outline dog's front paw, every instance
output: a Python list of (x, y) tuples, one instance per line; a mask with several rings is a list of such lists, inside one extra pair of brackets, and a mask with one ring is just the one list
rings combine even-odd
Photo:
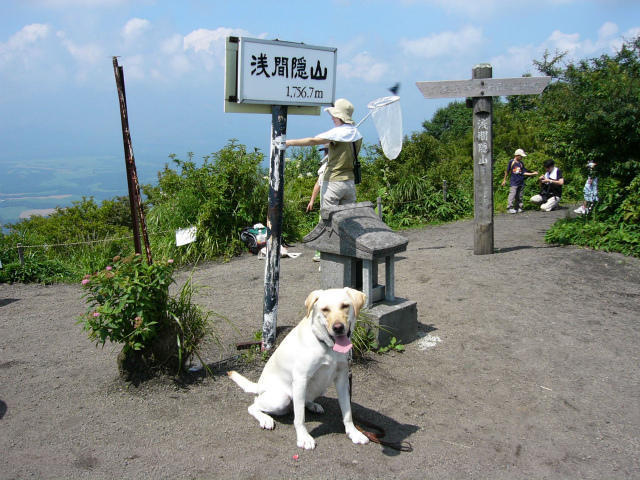
[(265, 416), (261, 418), (259, 422), (262, 429), (273, 430), (275, 427), (275, 423), (274, 419), (269, 416), (265, 415)]
[(348, 436), (352, 441), (353, 443), (358, 444), (365, 444), (369, 443), (369, 439), (362, 433), (353, 426), (350, 428), (346, 428), (346, 432)]
[(297, 446), (304, 449), (309, 450), (314, 449), (316, 445), (315, 440), (307, 433), (303, 433), (305, 434), (298, 434), (297, 439)]

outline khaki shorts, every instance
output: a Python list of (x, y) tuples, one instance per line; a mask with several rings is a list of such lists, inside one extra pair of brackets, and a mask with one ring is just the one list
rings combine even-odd
[(348, 180), (346, 181), (323, 181), (321, 189), (321, 209), (330, 206), (342, 205), (356, 203), (356, 192), (354, 180)]

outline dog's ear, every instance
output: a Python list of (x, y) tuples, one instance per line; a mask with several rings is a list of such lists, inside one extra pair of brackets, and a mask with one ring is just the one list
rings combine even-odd
[(307, 311), (307, 316), (310, 314), (311, 310), (318, 299), (320, 294), (321, 290), (315, 290), (310, 293), (307, 298), (305, 302), (305, 304)]
[(366, 294), (358, 290), (353, 289), (345, 286), (345, 290), (351, 299), (354, 309), (354, 314), (356, 318), (357, 318), (362, 307), (366, 301)]

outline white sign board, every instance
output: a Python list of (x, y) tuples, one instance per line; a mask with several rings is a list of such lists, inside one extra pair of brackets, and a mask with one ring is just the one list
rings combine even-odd
[(175, 231), (176, 237), (176, 246), (182, 246), (196, 241), (197, 230), (196, 226), (194, 226), (184, 229), (179, 229)]
[(304, 44), (239, 37), (237, 75), (237, 102), (255, 104), (311, 106), (328, 105), (334, 104), (337, 61), (337, 48), (312, 46)]

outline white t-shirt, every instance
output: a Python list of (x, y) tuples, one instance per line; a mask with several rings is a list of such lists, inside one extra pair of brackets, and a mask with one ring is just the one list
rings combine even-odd
[(316, 138), (320, 138), (325, 139), (330, 141), (345, 142), (353, 142), (358, 140), (362, 138), (362, 136), (358, 130), (354, 125), (348, 124), (343, 124), (327, 131), (316, 135)]

